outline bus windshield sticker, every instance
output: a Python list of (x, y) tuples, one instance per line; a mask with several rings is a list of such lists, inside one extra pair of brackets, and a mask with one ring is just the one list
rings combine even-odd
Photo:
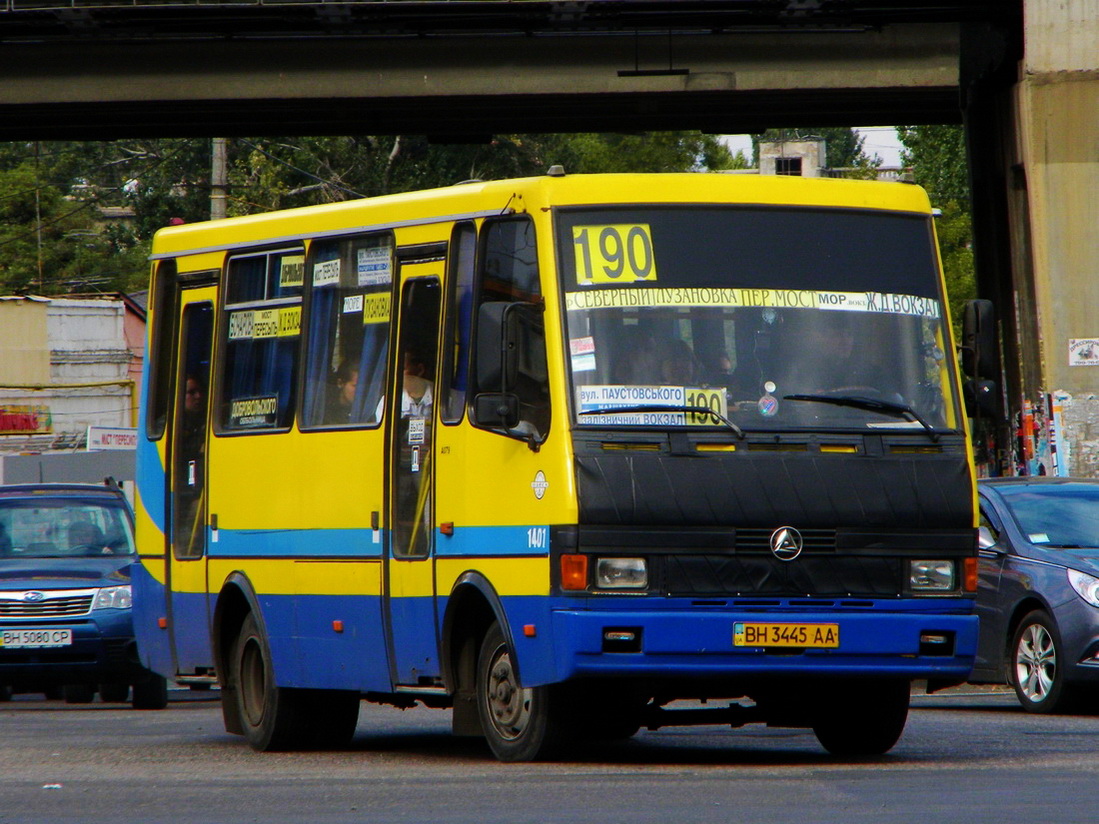
[[(596, 425), (694, 426), (714, 425), (715, 419), (697, 408), (707, 408), (725, 418), (728, 413), (725, 390), (682, 386), (588, 385), (577, 387), (577, 412), (585, 413), (579, 419), (581, 424)], [(658, 407), (659, 411), (650, 412), (637, 408), (647, 406)], [(615, 408), (626, 408), (629, 412), (615, 412)], [(673, 408), (682, 406), (682, 411)]]
[(590, 225), (574, 226), (572, 232), (578, 285), (601, 284), (620, 284), (641, 281), (653, 283), (657, 280), (657, 274), (650, 228), (648, 224), (620, 224), (616, 225)]
[(573, 372), (592, 371), (596, 370), (595, 348), (594, 337), (590, 336), (570, 339), (570, 349), (572, 361)]
[(281, 288), (300, 287), (304, 284), (304, 255), (289, 255), (281, 258), (280, 263), (280, 278), (279, 283)]
[(300, 333), (301, 321), (301, 306), (291, 306), (289, 307), (284, 307), (278, 310), (278, 337), (284, 337), (296, 336)]
[(392, 279), (391, 251), (388, 246), (360, 248), (357, 253), (357, 274), (359, 287), (389, 285)]
[(319, 287), (338, 284), (340, 280), (341, 266), (341, 262), (339, 258), (315, 263), (313, 271), (313, 287)]
[(231, 427), (242, 428), (270, 427), (276, 424), (278, 405), (278, 395), (269, 396), (235, 399), (231, 402), (229, 423)]
[(385, 323), (389, 321), (390, 313), (390, 292), (379, 292), (363, 295), (363, 325)]
[(360, 312), (363, 310), (363, 295), (360, 294), (346, 296), (344, 299), (342, 312), (345, 314)]
[(701, 287), (693, 288), (625, 288), (573, 292), (565, 293), (567, 311), (621, 308), (753, 308), (758, 307), (860, 312), (917, 316), (937, 319), (942, 316), (938, 299), (919, 296), (873, 292), (840, 292), (828, 291)]
[(247, 340), (251, 339), (253, 335), (254, 315), (252, 310), (231, 312), (229, 320), (229, 340)]
[(301, 310), (300, 305), (287, 307), (258, 310), (245, 310), (231, 313), (229, 321), (229, 341), (252, 340), (294, 336), (300, 334)]
[(279, 309), (254, 310), (254, 316), (252, 336), (253, 339), (273, 338), (278, 336), (279, 328)]

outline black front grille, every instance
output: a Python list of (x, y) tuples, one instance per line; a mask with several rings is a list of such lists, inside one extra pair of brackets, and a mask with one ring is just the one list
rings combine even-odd
[[(759, 529), (747, 528), (737, 528), (735, 533), (736, 549), (737, 553), (771, 552), (771, 540), (776, 530), (772, 528)], [(802, 553), (816, 554), (823, 553), (834, 553), (836, 549), (836, 537), (837, 533), (835, 529), (798, 529), (803, 541)]]
[(92, 608), (93, 594), (82, 594), (63, 597), (48, 597), (44, 600), (31, 602), (0, 597), (0, 618), (17, 619), (79, 616), (88, 614)]
[(669, 595), (694, 597), (749, 595), (755, 597), (781, 596), (790, 597), (896, 597), (902, 593), (902, 559), (896, 557), (840, 556), (808, 553), (804, 552), (795, 561), (784, 562), (769, 554), (727, 555), (669, 555), (664, 557), (664, 588)]

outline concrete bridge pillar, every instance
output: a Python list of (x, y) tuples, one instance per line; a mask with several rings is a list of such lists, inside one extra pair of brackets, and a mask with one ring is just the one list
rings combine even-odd
[(1008, 355), (1008, 400), (1015, 471), (1099, 477), (1099, 0), (1024, 0), (1023, 55), (1006, 116), (1014, 121), (1015, 145), (1001, 147), (1011, 239), (1012, 288), (998, 290)]

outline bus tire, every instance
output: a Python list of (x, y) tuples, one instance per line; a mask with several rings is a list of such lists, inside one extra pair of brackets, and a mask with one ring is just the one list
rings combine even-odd
[(339, 748), (347, 745), (355, 733), (361, 699), (357, 692), (349, 691), (282, 688), (276, 686), (268, 643), (254, 616), (250, 613), (243, 623), (231, 656), (230, 673), (235, 689), (230, 692), (236, 702), (245, 738), (255, 750), (266, 751)]
[(292, 694), (276, 686), (268, 643), (254, 616), (250, 613), (244, 620), (232, 650), (230, 662), (231, 676), (235, 686), (234, 694), (242, 724), (244, 736), (252, 748), (258, 751), (292, 750), (301, 748), (306, 740)]
[(884, 681), (850, 682), (824, 687), (816, 718), (812, 728), (820, 744), (832, 755), (843, 757), (862, 757), (879, 756), (889, 751), (898, 742), (906, 723), (909, 709), (910, 685), (905, 679)]
[(563, 730), (552, 686), (525, 688), (519, 686), (511, 652), (499, 624), (493, 623), (481, 644), (477, 665), (476, 694), (481, 728), (488, 745), (498, 760), (505, 762), (527, 762), (550, 757), (559, 745)]
[(147, 677), (134, 683), (131, 701), (132, 708), (136, 710), (164, 710), (168, 704), (168, 690), (166, 678), (150, 672)]
[(129, 697), (130, 685), (124, 682), (108, 682), (99, 684), (99, 692), (102, 703), (126, 703)]
[(67, 684), (62, 689), (63, 699), (66, 704), (80, 704), (91, 703), (94, 699), (96, 693), (94, 685), (84, 684)]

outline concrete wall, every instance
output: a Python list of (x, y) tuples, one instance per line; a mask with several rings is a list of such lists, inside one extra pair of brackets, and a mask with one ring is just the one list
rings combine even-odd
[(44, 299), (12, 297), (0, 299), (0, 387), (11, 385), (44, 384), (50, 381), (50, 353), (46, 325), (48, 302)]
[(801, 158), (801, 177), (820, 177), (825, 166), (826, 143), (822, 140), (792, 140), (772, 143), (759, 143), (759, 174), (776, 174), (776, 167), (779, 159)]
[[(20, 452), (67, 448), (83, 442), (83, 435), (89, 426), (135, 426), (137, 389), (131, 382), (131, 371), (135, 365), (135, 356), (127, 340), (127, 311), (121, 300), (58, 299), (27, 301), (0, 300), (0, 350), (0, 370), (8, 363), (10, 378), (22, 377), (5, 383), (44, 387), (0, 389), (0, 404), (48, 407), (52, 421), (52, 434), (31, 436), (9, 435), (0, 437), (0, 451)], [(130, 328), (130, 335), (140, 341), (143, 337), (142, 329)], [(18, 364), (28, 361), (34, 369)], [(14, 319), (9, 327), (5, 315)]]
[(1040, 465), (1050, 474), (1055, 460), (1064, 474), (1099, 476), (1099, 0), (1026, 0), (1025, 53), (1016, 94), (1019, 127), (1019, 149), (1029, 204), (1030, 262), (1033, 267), (1034, 310), (1020, 322), (1033, 325), (1038, 334), (1021, 333), (1021, 338), (1036, 341), (1036, 351), (1021, 351), (1021, 359), (1032, 358), (1038, 362), (1039, 386), (1024, 381), (1023, 415), (1032, 409), (1034, 442), (1027, 469), (1035, 472)]

